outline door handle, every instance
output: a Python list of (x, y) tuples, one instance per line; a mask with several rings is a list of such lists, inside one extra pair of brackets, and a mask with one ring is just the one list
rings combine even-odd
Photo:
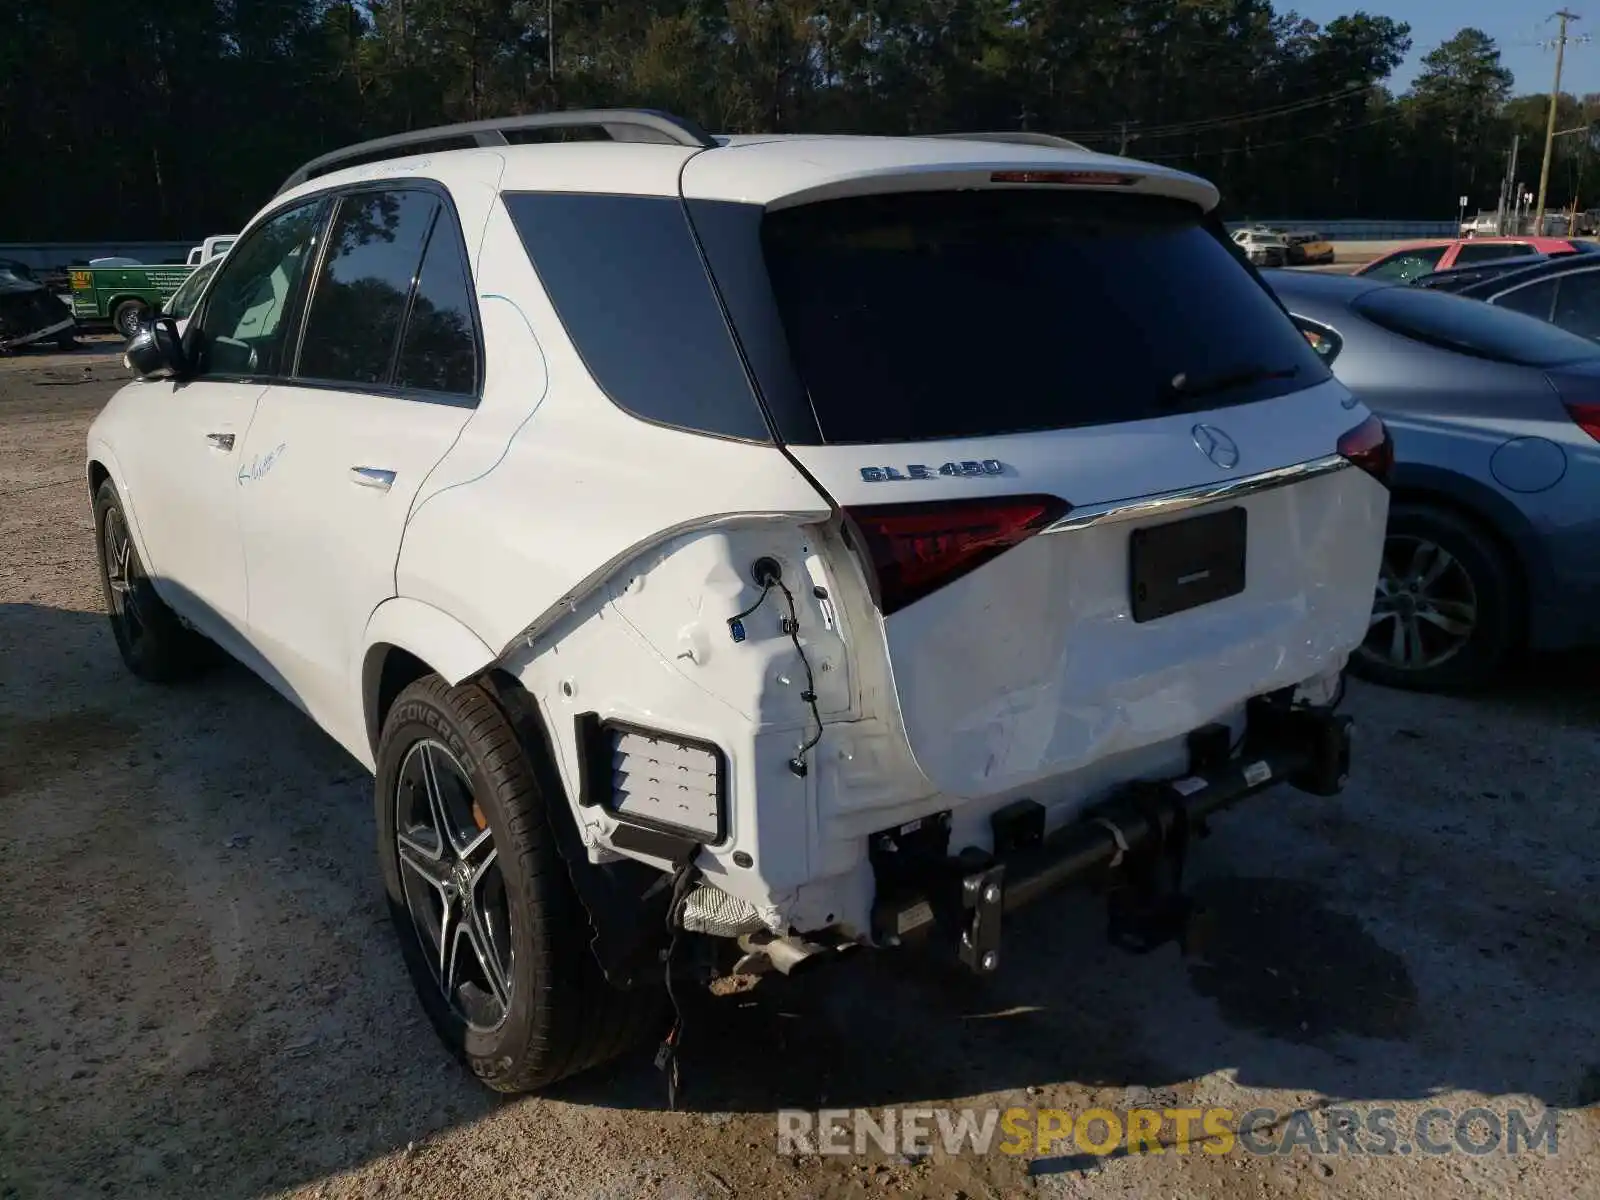
[(207, 433), (206, 438), (213, 448), (231, 452), (235, 442), (235, 435), (231, 433)]
[(389, 490), (395, 479), (394, 470), (360, 466), (350, 468), (350, 480), (360, 486), (370, 487), (385, 491)]

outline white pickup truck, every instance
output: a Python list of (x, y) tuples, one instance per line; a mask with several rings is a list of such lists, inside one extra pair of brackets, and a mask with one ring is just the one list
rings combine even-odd
[(189, 250), (186, 259), (186, 266), (197, 266), (226, 252), (237, 239), (237, 235), (213, 235), (206, 238), (202, 244)]

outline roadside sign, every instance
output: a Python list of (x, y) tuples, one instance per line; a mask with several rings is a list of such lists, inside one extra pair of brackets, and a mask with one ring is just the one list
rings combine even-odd
[(1463, 208), (1468, 204), (1469, 200), (1468, 196), (1463, 195), (1459, 197), (1458, 205)]

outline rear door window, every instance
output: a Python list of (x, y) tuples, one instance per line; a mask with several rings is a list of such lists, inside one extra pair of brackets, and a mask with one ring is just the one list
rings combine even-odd
[(761, 225), (764, 257), (791, 354), (825, 442), (866, 443), (982, 436), (1133, 421), (1279, 396), (1327, 380), (1329, 373), (1279, 305), (1192, 204), (1160, 197), (1033, 189), (908, 193), (825, 201), (769, 212)]
[(1533, 247), (1526, 243), (1500, 243), (1468, 242), (1460, 246), (1454, 262), (1458, 266), (1469, 266), (1501, 259), (1533, 253)]
[(1361, 295), (1350, 303), (1353, 310), (1380, 327), (1409, 338), (1484, 359), (1527, 366), (1548, 367), (1600, 357), (1600, 346), (1555, 326), (1514, 311), (1446, 293), (1406, 287), (1383, 287)]
[(458, 395), (476, 394), (479, 364), (471, 286), (459, 234), (445, 211), (439, 212), (429, 237), (400, 349), (395, 381), (397, 387)]
[(440, 203), (431, 193), (420, 190), (361, 191), (343, 197), (330, 232), (328, 250), (310, 300), (296, 375), (305, 379), (365, 385), (386, 385), (426, 239)]

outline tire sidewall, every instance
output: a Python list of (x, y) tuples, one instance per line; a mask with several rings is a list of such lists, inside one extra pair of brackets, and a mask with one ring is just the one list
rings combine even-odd
[(1399, 688), (1422, 691), (1471, 689), (1489, 681), (1519, 640), (1519, 615), (1512, 572), (1492, 540), (1465, 520), (1443, 510), (1421, 505), (1397, 505), (1391, 512), (1386, 535), (1423, 538), (1441, 547), (1458, 562), (1470, 578), (1476, 595), (1477, 621), (1470, 641), (1446, 662), (1423, 671), (1404, 671), (1353, 654), (1351, 664), (1353, 672), (1372, 681)]
[[(210, 644), (184, 625), (161, 597), (146, 570), (127, 513), (113, 481), (107, 478), (97, 489), (94, 500), (94, 523), (103, 596), (107, 607), (107, 615), (119, 653), (128, 669), (141, 679), (152, 682), (172, 682), (189, 677), (204, 669), (209, 660)], [(115, 509), (129, 542), (129, 561), (135, 575), (141, 631), (137, 644), (129, 640), (124, 620), (116, 616), (105, 545), (106, 521)]]
[[(524, 860), (496, 781), (489, 774), (480, 755), (446, 702), (408, 690), (395, 704), (386, 721), (378, 748), (374, 800), (384, 889), (406, 964), (428, 1017), (450, 1050), (488, 1080), (498, 1071), (508, 1071), (527, 1054), (540, 1020), (533, 1007), (540, 981), (534, 976), (539, 951), (533, 940), (535, 904), (532, 881), (517, 866)], [(472, 1029), (448, 1002), (435, 980), (426, 949), (410, 915), (401, 886), (395, 796), (400, 766), (410, 748), (423, 739), (435, 739), (448, 748), (464, 769), (492, 834), (508, 901), (512, 950), (511, 1003), (505, 1019), (495, 1031)]]
[(130, 561), (137, 562), (138, 551), (133, 541), (126, 514), (114, 485), (107, 479), (97, 490), (94, 502), (94, 520), (101, 585), (109, 622), (120, 654), (130, 669), (138, 673), (143, 669), (143, 658), (129, 639), (124, 619), (117, 616), (114, 595), (109, 578), (109, 564), (106, 551), (106, 526), (111, 513), (115, 511), (130, 542)]

